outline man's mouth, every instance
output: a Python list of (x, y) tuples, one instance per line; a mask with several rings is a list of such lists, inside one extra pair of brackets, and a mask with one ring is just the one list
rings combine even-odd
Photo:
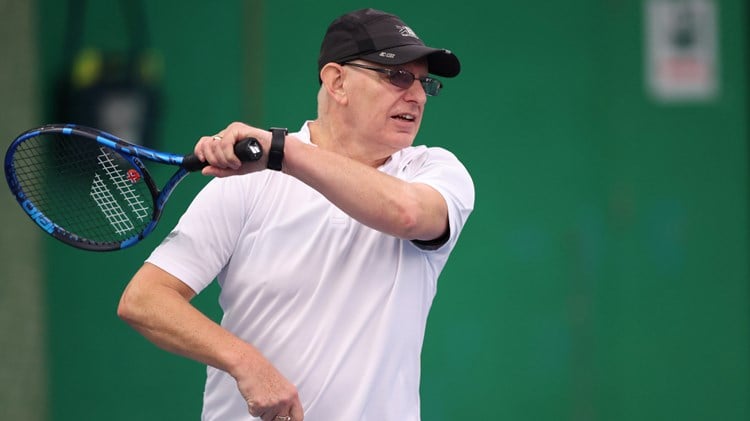
[(397, 119), (412, 122), (416, 120), (416, 116), (412, 114), (404, 113), (402, 114), (398, 114), (391, 117)]

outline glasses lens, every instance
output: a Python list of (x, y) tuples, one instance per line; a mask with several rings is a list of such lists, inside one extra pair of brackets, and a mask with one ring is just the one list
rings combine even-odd
[[(415, 79), (417, 79), (415, 75), (408, 71), (400, 69), (401, 70), (391, 71), (388, 74), (388, 78), (390, 83), (402, 89), (409, 89), (413, 83)], [(429, 96), (437, 96), (442, 88), (442, 84), (439, 80), (428, 77), (424, 77), (419, 80), (425, 92)]]
[(398, 87), (403, 89), (407, 89), (411, 87), (412, 83), (414, 82), (415, 76), (411, 73), (407, 71), (403, 70), (396, 70), (398, 71), (391, 72), (389, 76), (389, 81), (394, 85)]
[(437, 96), (439, 93), (442, 86), (441, 82), (435, 79), (431, 78), (425, 78), (421, 80), (423, 88), (428, 96)]

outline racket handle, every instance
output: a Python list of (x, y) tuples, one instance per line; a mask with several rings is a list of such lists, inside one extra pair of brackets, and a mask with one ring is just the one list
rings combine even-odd
[[(235, 154), (241, 161), (246, 162), (255, 161), (261, 158), (263, 154), (261, 146), (257, 139), (253, 138), (247, 138), (237, 142), (234, 146), (234, 150)], [(210, 164), (207, 162), (201, 162), (195, 154), (189, 154), (184, 156), (181, 166), (191, 172), (199, 171)]]

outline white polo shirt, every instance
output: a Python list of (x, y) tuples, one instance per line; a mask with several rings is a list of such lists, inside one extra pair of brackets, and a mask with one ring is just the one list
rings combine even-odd
[[(147, 260), (182, 280), (198, 293), (217, 277), (221, 290), (219, 300), (224, 313), (221, 325), (261, 351), (298, 390), (307, 421), (416, 421), (420, 419), (419, 387), (421, 350), (427, 317), (436, 289), (437, 279), (474, 204), (474, 189), (470, 175), (454, 155), (444, 149), (419, 146), (398, 151), (378, 170), (404, 180), (428, 184), (441, 193), (449, 206), (450, 239), (435, 251), (422, 250), (410, 242), (374, 230), (350, 218), (319, 193), (293, 177), (272, 170), (245, 175), (211, 180), (195, 199), (172, 232)], [(232, 376), (208, 366), (203, 409), (203, 420), (253, 420)], [(307, 143), (311, 142), (307, 124), (294, 136)]]

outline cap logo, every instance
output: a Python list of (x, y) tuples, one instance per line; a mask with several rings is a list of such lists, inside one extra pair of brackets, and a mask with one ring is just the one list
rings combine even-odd
[(394, 53), (384, 52), (380, 52), (379, 55), (381, 57), (391, 59), (395, 58), (395, 54)]
[(407, 26), (403, 26), (395, 25), (398, 30), (401, 36), (406, 37), (412, 37), (416, 39), (420, 39), (419, 38), (413, 30)]

